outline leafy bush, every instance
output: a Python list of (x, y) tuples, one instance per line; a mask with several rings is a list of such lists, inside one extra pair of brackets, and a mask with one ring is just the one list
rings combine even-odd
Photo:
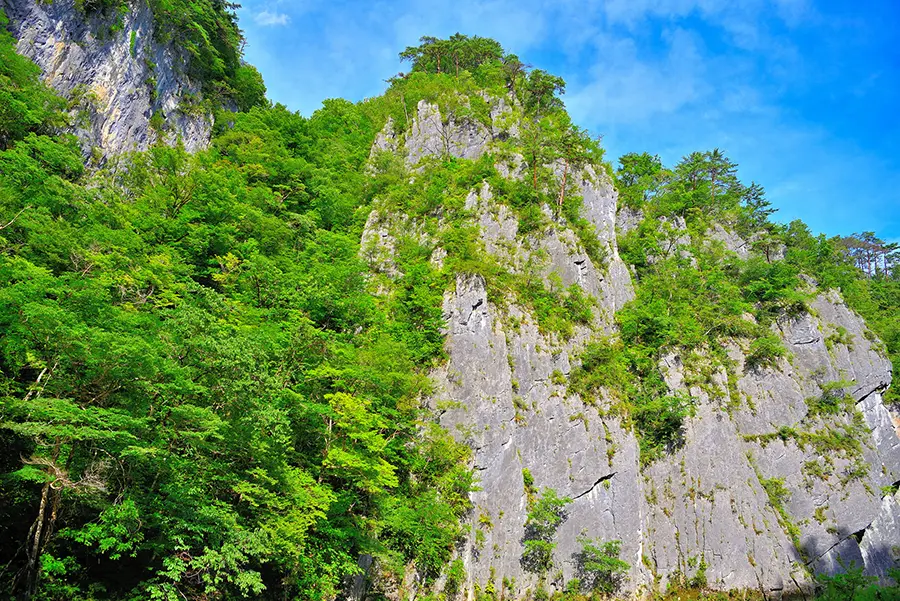
[(446, 572), (447, 576), (444, 588), (444, 592), (449, 599), (453, 599), (461, 591), (461, 587), (464, 583), (466, 578), (465, 566), (462, 560), (458, 558), (452, 562)]
[(229, 82), (231, 90), (230, 95), (240, 111), (248, 111), (254, 107), (267, 105), (266, 88), (259, 71), (251, 65), (241, 64), (234, 72)]
[(645, 463), (679, 447), (683, 441), (683, 420), (693, 414), (693, 405), (691, 399), (684, 396), (658, 396), (641, 401), (635, 402), (632, 412), (632, 417), (639, 435), (642, 462)]
[(630, 564), (620, 559), (621, 541), (616, 540), (602, 542), (582, 536), (578, 538), (581, 549), (574, 556), (579, 585), (582, 590), (610, 594), (617, 592), (630, 568)]
[(55, 127), (65, 122), (61, 112), (65, 107), (65, 101), (50, 90), (40, 79), (40, 69), (30, 61), (16, 53), (16, 41), (7, 29), (8, 20), (4, 12), (0, 9), (0, 151), (9, 148), (13, 142), (23, 139), (28, 133), (51, 133)]
[[(900, 585), (896, 584), (892, 586), (882, 587), (877, 584), (877, 578), (864, 575), (862, 569), (851, 565), (846, 572), (830, 576), (822, 574), (816, 577), (821, 589), (816, 593), (816, 601), (895, 601), (900, 600)], [(895, 581), (900, 584), (900, 570), (894, 569), (892, 577)]]
[(540, 574), (546, 574), (552, 566), (552, 558), (556, 545), (553, 539), (560, 524), (565, 520), (567, 516), (565, 507), (573, 501), (568, 497), (559, 497), (554, 489), (544, 488), (539, 498), (531, 502), (525, 525), (525, 532), (522, 541), (525, 548), (521, 560), (522, 567), (528, 571)]
[(579, 356), (581, 364), (570, 372), (569, 389), (589, 402), (597, 396), (602, 389), (608, 389), (614, 394), (620, 390), (624, 390), (630, 380), (628, 365), (621, 342), (607, 338), (600, 338), (587, 343)]
[(836, 381), (821, 385), (822, 393), (819, 397), (813, 397), (806, 400), (810, 416), (825, 415), (835, 415), (843, 412), (851, 413), (855, 407), (855, 400), (847, 391), (848, 386), (849, 388), (854, 383), (844, 380)]
[(771, 334), (756, 339), (751, 342), (746, 358), (746, 364), (749, 369), (753, 370), (767, 368), (775, 368), (779, 359), (785, 356), (786, 350), (780, 338)]

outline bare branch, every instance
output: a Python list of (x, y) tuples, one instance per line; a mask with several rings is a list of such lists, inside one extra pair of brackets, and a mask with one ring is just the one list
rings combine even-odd
[(11, 220), (4, 225), (0, 226), (0, 231), (1, 231), (12, 225), (16, 220), (26, 209), (30, 208), (31, 207), (27, 206), (21, 209)]

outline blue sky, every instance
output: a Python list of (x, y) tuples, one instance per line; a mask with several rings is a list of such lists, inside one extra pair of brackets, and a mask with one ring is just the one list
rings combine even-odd
[(602, 137), (611, 159), (629, 151), (649, 151), (671, 165), (690, 151), (718, 147), (739, 164), (742, 180), (762, 183), (782, 222), (801, 217), (815, 231), (833, 235), (872, 230), (888, 240), (900, 240), (900, 0), (514, 0), (398, 1), (246, 0), (238, 15), (247, 39), (246, 59), (261, 70), (272, 99), (309, 116), (325, 98), (340, 97), (356, 100), (382, 93), (385, 79), (404, 69), (396, 54), (423, 35), (445, 37), (457, 32), (494, 38), (526, 62), (563, 76), (568, 84), (565, 101), (576, 122)]

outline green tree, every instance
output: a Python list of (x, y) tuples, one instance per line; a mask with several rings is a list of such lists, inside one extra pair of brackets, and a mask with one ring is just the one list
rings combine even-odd
[(619, 158), (619, 168), (616, 173), (616, 181), (621, 200), (625, 206), (639, 208), (657, 193), (663, 173), (662, 163), (658, 155), (654, 156), (647, 153), (628, 153)]
[(557, 529), (567, 517), (566, 506), (573, 501), (568, 497), (559, 497), (555, 490), (550, 488), (544, 488), (537, 499), (530, 503), (529, 509), (525, 525), (525, 533), (522, 540), (524, 547), (521, 563), (525, 570), (543, 575), (547, 573), (552, 566), (553, 554), (556, 547), (554, 540)]
[(61, 112), (65, 107), (65, 102), (46, 87), (39, 79), (40, 71), (32, 62), (16, 53), (14, 39), (7, 29), (8, 20), (4, 12), (0, 9), (0, 150), (8, 149), (15, 141), (23, 139), (28, 133), (50, 133), (65, 122)]
[(243, 64), (234, 70), (235, 71), (231, 79), (230, 85), (233, 90), (231, 96), (241, 111), (248, 111), (252, 108), (258, 106), (264, 106), (267, 104), (266, 95), (266, 88), (261, 75), (253, 66)]
[(563, 108), (563, 103), (559, 96), (565, 93), (566, 82), (561, 78), (540, 69), (535, 69), (530, 72), (520, 88), (521, 100), (528, 114), (532, 116), (534, 120), (538, 121), (549, 112)]
[(413, 72), (438, 73), (453, 72), (458, 79), (461, 70), (473, 72), (480, 66), (493, 61), (498, 63), (504, 55), (501, 45), (492, 39), (456, 33), (446, 40), (428, 36), (420, 38), (421, 45), (407, 47), (400, 55), (401, 60), (411, 62)]
[(628, 563), (619, 558), (621, 550), (621, 541), (616, 540), (603, 542), (580, 535), (577, 539), (581, 549), (574, 554), (577, 575), (582, 590), (607, 594), (616, 593), (621, 586), (630, 567)]

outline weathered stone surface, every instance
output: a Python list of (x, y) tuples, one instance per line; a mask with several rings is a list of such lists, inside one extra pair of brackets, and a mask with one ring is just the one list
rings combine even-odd
[(864, 561), (856, 540), (852, 536), (842, 540), (817, 559), (812, 564), (812, 569), (817, 573), (832, 575), (844, 572), (848, 566), (862, 566)]
[[(608, 412), (608, 400), (591, 407), (567, 392), (565, 382), (584, 343), (593, 336), (614, 331), (614, 313), (634, 296), (629, 270), (619, 256), (616, 241), (617, 219), (620, 233), (636, 226), (639, 216), (617, 211), (617, 194), (606, 174), (587, 169), (568, 173), (605, 248), (606, 262), (597, 266), (581, 247), (576, 234), (545, 206), (546, 227), (522, 236), (515, 212), (500, 202), (486, 183), (471, 191), (465, 202), (486, 249), (505, 269), (520, 274), (535, 267), (548, 284), (554, 272), (565, 286), (575, 284), (597, 300), (594, 324), (579, 326), (570, 341), (542, 335), (530, 313), (510, 299), (501, 311), (488, 297), (486, 284), (479, 276), (459, 276), (444, 300), (448, 362), (433, 373), (437, 391), (431, 402), (442, 424), (472, 448), (480, 490), (473, 493), (468, 539), (458, 553), (467, 569), (469, 597), (477, 584), (483, 591), (492, 577), (498, 591), (504, 578), (515, 580), (518, 595), (539, 582), (521, 563), (529, 496), (522, 474), (527, 468), (537, 489), (551, 488), (574, 500), (555, 538), (554, 570), (544, 585), (552, 589), (574, 576), (579, 534), (622, 542), (622, 558), (632, 565), (622, 591), (643, 590), (703, 573), (710, 586), (719, 589), (755, 589), (773, 598), (813, 588), (811, 571), (833, 572), (841, 559), (856, 558), (869, 574), (885, 577), (899, 517), (895, 498), (879, 498), (881, 487), (899, 480), (900, 444), (896, 429), (897, 420), (880, 395), (890, 382), (890, 366), (860, 319), (833, 293), (819, 295), (810, 304), (810, 313), (783, 319), (772, 327), (790, 353), (773, 368), (751, 368), (745, 360), (746, 341), (726, 344), (731, 374), (719, 367), (701, 387), (676, 352), (663, 358), (661, 366), (670, 390), (695, 398), (695, 414), (685, 422), (683, 446), (642, 468), (636, 434)], [(842, 380), (871, 434), (857, 455), (829, 455), (829, 473), (815, 476), (813, 468), (824, 460), (815, 446), (778, 432), (811, 432), (859, 427), (853, 414), (810, 416), (809, 399), (823, 395), (823, 386)], [(404, 151), (417, 160), (426, 154), (480, 157), (496, 133), (456, 135), (466, 142), (450, 151), (441, 128), (447, 128), (436, 107), (420, 103), (415, 125)], [(374, 211), (364, 235), (364, 245), (383, 249), (383, 264), (389, 263), (393, 237), (422, 229), (402, 216), (377, 217)], [(686, 224), (678, 219), (660, 220), (665, 253), (691, 258)], [(748, 244), (721, 226), (711, 234), (728, 250), (749, 257)], [(522, 160), (515, 157), (497, 167), (505, 177), (522, 178)], [(775, 506), (763, 483), (782, 482), (788, 494)], [(552, 165), (560, 177), (563, 165)]]
[(750, 244), (731, 230), (724, 227), (720, 224), (716, 223), (707, 234), (710, 239), (716, 241), (721, 242), (725, 249), (736, 254), (739, 258), (744, 259), (749, 258), (751, 248)]
[(863, 534), (859, 545), (862, 559), (868, 573), (879, 578), (883, 582), (889, 582), (889, 571), (900, 564), (900, 490), (892, 495), (885, 495), (882, 500), (881, 509), (879, 513)]
[(377, 210), (372, 210), (369, 215), (361, 238), (360, 255), (367, 263), (372, 271), (378, 273), (383, 273), (390, 277), (395, 277), (399, 274), (393, 258), (397, 241), (390, 231), (392, 225), (387, 216)]
[[(832, 452), (823, 457), (814, 446), (792, 438), (760, 444), (748, 443), (762, 477), (782, 479), (790, 495), (784, 506), (798, 530), (801, 549), (813, 570), (829, 573), (842, 569), (838, 559), (863, 561), (854, 533), (865, 530), (881, 512), (881, 501), (877, 494), (880, 487), (896, 479), (900, 440), (895, 432), (890, 413), (883, 403), (879, 392), (890, 383), (890, 365), (865, 335), (864, 322), (846, 307), (837, 294), (830, 293), (817, 296), (811, 304), (813, 313), (782, 320), (777, 325), (793, 360), (781, 362), (778, 369), (746, 373), (737, 384), (749, 401), (734, 416), (744, 434), (768, 434), (785, 427), (801, 432), (835, 432), (854, 431), (850, 415), (812, 417), (808, 415), (808, 399), (822, 396), (822, 386), (839, 381), (848, 382), (843, 391), (851, 396), (871, 433), (871, 439), (861, 441), (861, 456)], [(825, 470), (825, 476), (815, 475), (820, 468)], [(859, 474), (859, 460), (866, 470)], [(877, 575), (878, 569), (874, 564), (870, 570)]]
[(711, 586), (722, 589), (752, 588), (767, 591), (794, 591), (809, 587), (806, 577), (793, 567), (801, 558), (778, 524), (778, 516), (769, 505), (752, 460), (743, 444), (739, 427), (722, 408), (728, 403), (727, 374), (720, 372), (713, 377), (713, 384), (720, 390), (721, 398), (714, 398), (702, 388), (685, 385), (685, 368), (679, 355), (671, 354), (663, 358), (662, 367), (667, 383), (673, 391), (685, 391), (697, 400), (696, 415), (686, 423), (683, 448), (651, 465), (645, 472), (645, 477), (655, 488), (646, 496), (647, 534), (656, 571), (664, 581), (676, 575), (694, 576), (702, 563), (708, 564), (705, 575)]
[(491, 136), (487, 128), (479, 122), (467, 119), (457, 119), (454, 115), (450, 115), (445, 122), (438, 106), (423, 100), (417, 104), (417, 113), (406, 141), (408, 163), (415, 166), (424, 156), (437, 156), (450, 155), (458, 158), (477, 159), (482, 155)]
[(396, 126), (392, 117), (389, 117), (381, 131), (377, 134), (370, 153), (370, 158), (381, 152), (396, 152), (398, 147), (397, 134), (395, 130)]
[(346, 597), (347, 601), (364, 601), (368, 587), (369, 573), (373, 566), (374, 560), (371, 555), (364, 554), (359, 557), (357, 564), (360, 572), (350, 578), (349, 584), (346, 588)]
[(619, 209), (617, 217), (616, 225), (620, 233), (624, 235), (637, 228), (643, 219), (644, 218), (643, 213), (640, 209), (635, 209), (625, 206)]
[(864, 416), (867, 426), (872, 430), (872, 439), (878, 459), (872, 463), (874, 470), (873, 474), (881, 487), (900, 481), (900, 419), (895, 408), (891, 408), (885, 405), (880, 392), (873, 392), (858, 402), (857, 406)]
[[(482, 96), (489, 105), (489, 124), (470, 117), (461, 118), (454, 114), (442, 114), (439, 106), (424, 100), (419, 101), (404, 143), (406, 158), (409, 165), (415, 165), (425, 156), (452, 156), (458, 158), (477, 159), (489, 149), (491, 142), (517, 136), (519, 129), (518, 122), (512, 118), (513, 113), (507, 97)], [(399, 136), (395, 125), (390, 122), (377, 138), (373, 150), (396, 149)], [(498, 165), (498, 169), (508, 172), (511, 167), (516, 170), (522, 168), (520, 156), (516, 165)]]
[(601, 281), (601, 295), (610, 299), (613, 312), (619, 309), (635, 297), (629, 270), (619, 256), (616, 240), (616, 214), (618, 195), (613, 183), (605, 172), (596, 173), (590, 166), (573, 176), (583, 200), (583, 214), (594, 226), (600, 240), (606, 245), (607, 259), (607, 267), (605, 276)]
[[(9, 17), (11, 29), (18, 40), (17, 51), (33, 60), (41, 69), (44, 80), (65, 97), (80, 100), (77, 108), (87, 119), (77, 119), (75, 128), (87, 155), (93, 154), (103, 160), (112, 155), (132, 150), (144, 150), (160, 136), (171, 142), (180, 138), (189, 152), (208, 146), (212, 123), (212, 114), (195, 115), (181, 110), (185, 95), (199, 95), (199, 86), (185, 76), (185, 56), (173, 46), (160, 44), (153, 39), (155, 24), (147, 2), (130, 2), (128, 11), (122, 18), (122, 29), (110, 35), (109, 28), (115, 17), (87, 16), (76, 7), (74, 0), (43, 2), (39, 0), (0, 0), (0, 5)], [(167, 130), (159, 134), (150, 127), (150, 117), (159, 111), (165, 119)], [(152, 71), (148, 63), (156, 64)]]
[[(522, 469), (529, 469), (537, 488), (554, 488), (559, 494), (574, 498), (567, 519), (560, 528), (556, 560), (567, 579), (574, 574), (573, 554), (578, 550), (578, 534), (623, 540), (623, 552), (633, 566), (632, 582), (640, 582), (640, 515), (627, 509), (629, 500), (641, 498), (641, 481), (638, 475), (637, 446), (634, 437), (623, 430), (616, 419), (601, 418), (596, 410), (566, 396), (564, 385), (554, 382), (554, 371), (561, 375), (571, 370), (567, 352), (554, 353), (527, 316), (513, 306), (508, 317), (522, 321), (516, 331), (508, 330), (487, 298), (481, 278), (458, 277), (456, 290), (448, 295), (446, 302), (448, 364), (434, 375), (439, 391), (434, 405), (443, 411), (440, 422), (469, 442), (475, 452), (474, 463), (482, 489), (471, 496), (476, 509), (471, 525), (473, 533), (463, 556), (473, 581), (485, 586), (492, 566), (498, 584), (503, 577), (515, 578), (523, 590), (535, 581), (520, 565), (527, 506)], [(475, 543), (474, 529), (483, 529), (483, 543)]]
[[(739, 380), (740, 409), (731, 416), (723, 410), (728, 394), (724, 372), (714, 379), (726, 398), (712, 398), (698, 387), (688, 390), (699, 402), (696, 415), (687, 422), (684, 447), (640, 472), (635, 439), (614, 420), (603, 418), (552, 383), (552, 369), (568, 372), (570, 357), (542, 353), (540, 334), (518, 309), (511, 316), (524, 321), (516, 333), (507, 333), (479, 287), (462, 280), (448, 300), (450, 366), (440, 379), (442, 402), (457, 401), (462, 407), (444, 413), (442, 424), (469, 434), (483, 491), (473, 494), (478, 516), (486, 516), (492, 525), (480, 550), (470, 541), (465, 560), (472, 578), (483, 586), (492, 566), (497, 578), (514, 577), (524, 585), (533, 581), (520, 565), (524, 521), (527, 513), (521, 470), (527, 467), (538, 484), (575, 498), (568, 518), (559, 529), (556, 561), (565, 578), (571, 577), (573, 541), (581, 531), (623, 541), (623, 557), (633, 565), (626, 588), (651, 584), (654, 572), (663, 582), (677, 575), (693, 576), (704, 562), (706, 579), (715, 589), (751, 588), (779, 595), (810, 588), (813, 582), (801, 565), (808, 561), (812, 569), (829, 573), (839, 568), (838, 557), (857, 560), (877, 576), (886, 564), (881, 538), (891, 537), (896, 520), (895, 504), (883, 503), (868, 491), (876, 483), (862, 479), (840, 486), (806, 478), (802, 468), (816, 453), (780, 439), (763, 446), (743, 440), (743, 435), (777, 430), (780, 425), (795, 426), (807, 416), (805, 397), (819, 386), (796, 372), (779, 369), (744, 374)], [(792, 523), (800, 528), (800, 550), (794, 547), (758, 479), (782, 478), (791, 495), (784, 506)], [(874, 381), (885, 375), (865, 348), (854, 349), (844, 369)], [(676, 391), (684, 387), (683, 366), (676, 355), (664, 359), (668, 384)], [(801, 319), (789, 340), (809, 344), (810, 329)], [(819, 313), (854, 318), (824, 304), (834, 300), (818, 299)], [(872, 532), (869, 547), (858, 545), (854, 532)], [(873, 408), (880, 406), (877, 393), (864, 399)], [(834, 468), (838, 474), (850, 464), (837, 458)], [(611, 460), (604, 466), (604, 455), (611, 448), (617, 448)], [(885, 464), (897, 458), (885, 454)]]

